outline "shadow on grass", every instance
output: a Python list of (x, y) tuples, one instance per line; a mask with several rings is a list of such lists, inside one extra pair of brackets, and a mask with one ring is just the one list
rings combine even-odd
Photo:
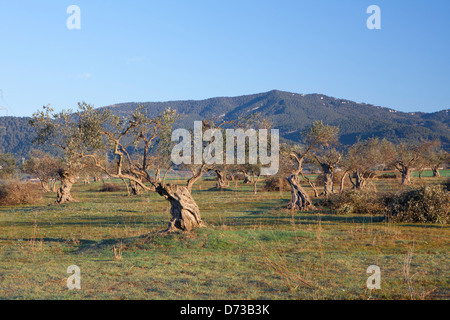
[[(167, 225), (167, 220), (158, 216), (150, 216), (133, 216), (130, 220), (130, 217), (116, 216), (99, 216), (79, 217), (79, 218), (71, 216), (56, 222), (52, 221), (45, 221), (47, 222), (40, 221), (36, 224), (41, 228), (48, 227), (53, 228), (63, 226), (77, 226), (81, 227), (85, 226), (94, 227), (105, 227), (132, 226), (145, 226), (151, 224), (156, 226), (163, 225)], [(0, 227), (6, 227), (13, 223), (15, 227), (33, 227), (35, 223), (34, 219), (29, 221), (5, 221), (0, 223)], [(122, 212), (129, 212), (131, 211), (122, 210)]]
[(192, 192), (194, 194), (203, 194), (203, 196), (205, 192), (209, 192), (214, 193), (214, 194), (224, 192), (231, 193), (237, 193), (235, 194), (241, 193), (248, 194), (253, 192), (253, 189), (237, 188), (233, 187), (235, 186), (229, 186), (231, 187), (219, 189), (215, 187), (205, 188), (205, 189), (194, 188)]
[(394, 224), (406, 227), (425, 228), (448, 229), (450, 228), (450, 225), (437, 224), (425, 223), (404, 223), (398, 222), (400, 223), (394, 223)]
[(315, 212), (305, 213), (301, 215), (285, 215), (287, 214), (279, 215), (265, 215), (253, 213), (250, 215), (234, 217), (228, 217), (222, 220), (229, 225), (253, 225), (257, 224), (270, 225), (291, 225), (293, 220), (292, 217), (296, 223), (314, 225), (318, 224), (320, 218), (320, 220), (323, 225), (330, 225), (344, 223), (344, 224), (363, 223), (379, 223), (387, 221), (384, 216), (351, 216), (351, 217), (332, 215), (318, 215), (316, 211)]
[(237, 191), (230, 188), (222, 188), (222, 189), (215, 187), (211, 187), (213, 188), (210, 188), (204, 191), (213, 192), (234, 192)]
[[(33, 238), (33, 241), (37, 242), (50, 243), (74, 244), (74, 241), (70, 239), (62, 238), (51, 238), (48, 237), (44, 238)], [(86, 246), (91, 245), (96, 243), (98, 242), (94, 240), (82, 239), (77, 239), (77, 244), (78, 242), (80, 246)], [(0, 241), (14, 241), (19, 242), (26, 241), (30, 241), (30, 238), (24, 238), (10, 239), (0, 238)]]
[(151, 243), (155, 241), (156, 237), (167, 241), (171, 241), (180, 234), (184, 236), (182, 233), (175, 233), (167, 235), (167, 234), (160, 232), (164, 229), (160, 231), (156, 231), (137, 236), (122, 238), (112, 238), (100, 240), (82, 239), (58, 238), (52, 238), (48, 237), (42, 238), (12, 238), (8, 239), (4, 238), (0, 238), (0, 241), (17, 242), (32, 241), (39, 243), (39, 242), (46, 243), (55, 243), (64, 244), (75, 247), (72, 253), (75, 254), (92, 253), (102, 251), (106, 249), (112, 249), (113, 246), (130, 246), (135, 245), (139, 246)]
[(75, 253), (85, 253), (99, 251), (116, 246), (130, 246), (134, 245), (139, 246), (149, 244), (155, 241), (155, 239), (164, 239), (168, 241), (172, 240), (178, 236), (185, 236), (189, 234), (187, 233), (185, 234), (181, 232), (169, 233), (165, 233), (163, 228), (158, 231), (154, 231), (137, 236), (122, 238), (106, 239), (99, 241), (93, 241), (82, 243), (76, 251)]
[[(106, 248), (111, 247), (115, 245), (132, 244), (139, 239), (146, 235), (137, 237), (127, 238), (108, 239), (96, 241), (97, 240), (83, 239), (76, 239), (76, 243), (73, 239), (59, 238), (35, 238), (32, 240), (36, 242), (51, 243), (57, 243), (77, 246), (77, 249), (73, 253), (77, 254), (92, 251), (100, 251)], [(0, 241), (12, 241), (17, 242), (30, 241), (30, 238), (24, 238), (10, 239), (0, 238)]]

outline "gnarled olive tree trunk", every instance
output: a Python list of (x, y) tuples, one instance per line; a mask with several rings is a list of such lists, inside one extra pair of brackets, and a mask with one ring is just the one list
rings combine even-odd
[(432, 168), (433, 176), (434, 177), (440, 177), (439, 166), (436, 166)]
[(292, 198), (290, 203), (288, 205), (288, 209), (301, 210), (307, 210), (313, 208), (313, 206), (309, 196), (308, 195), (301, 185), (298, 177), (295, 173), (286, 178), (290, 185), (291, 189), (291, 194)]
[(60, 170), (58, 173), (60, 177), (61, 181), (61, 186), (57, 192), (57, 199), (56, 203), (61, 204), (67, 203), (68, 202), (75, 202), (75, 200), (71, 195), (71, 190), (73, 185), (76, 181), (74, 175), (70, 172), (66, 170)]
[(411, 169), (409, 167), (405, 167), (400, 171), (402, 180), (401, 184), (404, 185), (410, 185), (411, 183)]
[(324, 190), (323, 194), (327, 197), (332, 194), (334, 193), (333, 176), (333, 166), (330, 165), (326, 163), (320, 163), (324, 177)]
[(400, 172), (401, 176), (401, 184), (403, 185), (407, 185), (411, 184), (411, 173), (412, 169), (409, 163), (406, 163), (402, 161), (399, 162), (395, 164), (395, 168)]
[(197, 227), (204, 227), (205, 223), (201, 219), (200, 210), (194, 199), (192, 198), (191, 191), (187, 186), (169, 185), (159, 184), (156, 188), (157, 192), (168, 200), (171, 206), (170, 211), (172, 218), (166, 231), (166, 232), (185, 231), (190, 231)]
[(217, 176), (217, 180), (216, 187), (218, 189), (222, 189), (228, 187), (229, 187), (229, 182), (225, 173), (218, 169), (215, 169), (214, 172), (215, 172)]
[(253, 192), (256, 196), (257, 192), (257, 184), (261, 176), (260, 174), (257, 174), (256, 177), (254, 172), (253, 171), (252, 176)]
[(161, 182), (161, 169), (157, 168), (155, 172), (155, 178), (156, 182)]
[[(357, 170), (350, 176), (349, 177), (351, 184), (352, 182), (353, 188), (353, 189), (360, 190), (364, 189), (366, 186), (367, 182), (367, 178), (365, 174)], [(354, 182), (352, 179), (353, 176)]]
[(136, 182), (132, 180), (130, 180), (129, 190), (129, 194), (132, 195), (141, 195), (143, 193), (144, 189)]
[(243, 172), (244, 176), (244, 180), (243, 183), (246, 184), (253, 184), (253, 180), (251, 174), (250, 176), (247, 172)]
[(309, 196), (306, 192), (301, 185), (298, 175), (300, 174), (304, 176), (302, 171), (303, 169), (303, 162), (307, 152), (302, 155), (295, 152), (291, 152), (291, 157), (297, 161), (297, 169), (293, 171), (293, 172), (290, 176), (286, 178), (290, 185), (291, 189), (291, 201), (286, 208), (290, 209), (299, 210), (304, 210), (313, 209), (314, 207)]
[[(170, 205), (170, 212), (172, 217), (168, 227), (164, 232), (170, 233), (178, 231), (190, 231), (198, 227), (205, 227), (206, 225), (201, 218), (199, 207), (193, 198), (191, 193), (194, 183), (199, 179), (200, 179), (205, 169), (205, 164), (203, 164), (199, 170), (189, 179), (186, 186), (165, 184), (165, 175), (161, 183), (152, 182), (155, 191), (169, 201)], [(147, 176), (150, 182), (152, 178), (147, 174)]]
[[(342, 175), (340, 181), (340, 188), (339, 193), (341, 193), (341, 195), (344, 191), (345, 179), (349, 173), (349, 171), (347, 170), (345, 170)], [(350, 181), (352, 181), (350, 175), (349, 177)]]

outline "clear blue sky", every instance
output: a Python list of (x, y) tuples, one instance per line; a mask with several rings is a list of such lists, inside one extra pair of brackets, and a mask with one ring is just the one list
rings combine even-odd
[[(75, 108), (78, 101), (85, 101), (97, 107), (124, 102), (165, 101), (243, 95), (275, 89), (300, 93), (316, 93), (408, 111), (433, 112), (450, 107), (450, 1), (350, 0), (295, 0), (291, 1), (239, 0), (188, 0), (140, 1), (60, 0), (46, 1), (0, 0), (0, 86), (5, 100), (0, 99), (0, 106), (9, 106), (11, 116), (29, 116), (44, 105), (51, 104), (56, 110)], [(373, 3), (381, 8), (381, 30), (370, 30), (366, 27), (367, 7)], [(81, 30), (69, 30), (66, 26), (67, 6), (77, 4), (81, 10)]]

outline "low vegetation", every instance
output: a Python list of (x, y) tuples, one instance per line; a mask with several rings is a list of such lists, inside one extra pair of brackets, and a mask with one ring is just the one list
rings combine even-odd
[[(340, 214), (319, 206), (314, 210), (306, 212), (287, 210), (285, 204), (290, 198), (290, 191), (260, 192), (254, 196), (252, 186), (239, 183), (221, 191), (214, 190), (215, 182), (202, 179), (192, 191), (202, 212), (202, 216), (208, 227), (170, 234), (159, 234), (166, 227), (169, 214), (167, 202), (153, 192), (137, 196), (128, 196), (125, 189), (115, 192), (100, 192), (103, 183), (75, 184), (73, 193), (79, 202), (55, 206), (53, 194), (45, 193), (42, 205), (23, 205), (12, 207), (0, 207), (0, 298), (5, 299), (448, 299), (450, 284), (448, 242), (450, 231), (446, 224), (390, 222), (383, 213), (366, 215), (357, 212)], [(74, 264), (81, 268), (81, 290), (67, 290), (67, 267)], [(368, 275), (365, 269), (374, 264), (381, 268), (381, 290), (369, 290), (366, 286)], [(400, 183), (389, 179), (374, 182), (379, 190), (391, 189)], [(427, 184), (437, 184), (446, 180), (442, 177), (438, 179), (426, 178)], [(169, 183), (179, 183), (174, 175), (168, 177)], [(313, 194), (311, 187), (304, 183), (305, 192)], [(408, 278), (404, 277), (405, 264), (408, 260)], [(413, 183), (420, 184), (420, 178), (413, 178)], [(120, 180), (106, 182), (120, 185)], [(447, 176), (450, 172), (442, 171), (442, 175)]]
[(361, 191), (350, 190), (342, 193), (334, 195), (329, 198), (329, 204), (334, 213), (341, 215), (356, 214), (363, 214), (376, 215), (385, 214), (387, 209), (382, 195), (377, 193)]
[(116, 192), (123, 191), (124, 188), (119, 185), (120, 184), (114, 183), (103, 183), (102, 188), (101, 186), (100, 192)]
[[(29, 124), (37, 128), (36, 147), (58, 147), (61, 156), (55, 157), (38, 149), (20, 163), (9, 154), (0, 154), (0, 178), (5, 181), (0, 188), (0, 298), (19, 299), (103, 298), (114, 299), (438, 299), (449, 297), (448, 254), (449, 191), (448, 186), (448, 154), (437, 140), (395, 144), (387, 139), (371, 138), (346, 146), (339, 145), (340, 128), (317, 121), (304, 131), (298, 145), (282, 144), (279, 149), (277, 140), (271, 139), (270, 155), (279, 154), (278, 174), (265, 178), (262, 161), (250, 151), (251, 140), (256, 141), (258, 136), (249, 137), (249, 143), (237, 143), (237, 153), (253, 159), (250, 163), (226, 164), (208, 161), (196, 162), (188, 151), (190, 143), (183, 145), (183, 161), (172, 160), (171, 151), (175, 144), (171, 136), (179, 114), (170, 107), (156, 116), (139, 107), (128, 118), (120, 117), (107, 110), (96, 109), (85, 103), (79, 103), (79, 112), (66, 111), (55, 113), (49, 105), (34, 114)], [(212, 138), (201, 145), (209, 156), (220, 157), (220, 143), (229, 121), (204, 120), (195, 131)], [(253, 114), (232, 124), (250, 133), (268, 132), (273, 123), (263, 117)], [(67, 268), (75, 264), (82, 269), (84, 286), (81, 291), (69, 292), (65, 284)], [(378, 265), (382, 271), (382, 290), (367, 290), (367, 266)], [(31, 177), (40, 184), (18, 182), (14, 179)]]
[(420, 188), (416, 188), (402, 193), (392, 198), (388, 206), (388, 214), (395, 222), (406, 222), (433, 223), (448, 224), (450, 221), (450, 192), (442, 185), (427, 185)]
[(42, 192), (40, 186), (32, 183), (27, 183), (15, 181), (10, 181), (0, 185), (0, 206), (30, 205), (31, 204), (40, 204), (42, 200)]

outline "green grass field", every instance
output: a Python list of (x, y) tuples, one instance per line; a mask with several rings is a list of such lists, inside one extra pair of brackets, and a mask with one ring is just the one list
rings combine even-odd
[[(72, 195), (80, 202), (61, 206), (53, 205), (55, 194), (46, 195), (43, 205), (0, 208), (0, 299), (264, 299), (450, 299), (449, 225), (390, 224), (381, 216), (341, 216), (319, 210), (311, 212), (293, 212), (285, 209), (290, 197), (290, 192), (259, 192), (255, 197), (250, 187), (233, 182), (228, 190), (213, 192), (214, 181), (202, 180), (195, 185), (193, 195), (208, 226), (190, 233), (163, 235), (157, 233), (166, 228), (170, 218), (167, 201), (155, 193), (148, 193), (142, 196), (128, 197), (125, 191), (110, 193), (99, 192), (102, 184), (76, 185)], [(67, 290), (67, 269), (71, 264), (81, 267), (81, 290)], [(365, 272), (371, 264), (381, 267), (381, 290), (368, 290), (366, 283), (369, 275)], [(379, 191), (398, 187), (398, 180), (387, 179), (375, 182)], [(450, 172), (441, 172), (443, 179), (413, 179), (418, 184), (443, 181)], [(409, 254), (413, 257), (409, 264), (407, 260)], [(405, 266), (410, 272), (405, 274)]]

